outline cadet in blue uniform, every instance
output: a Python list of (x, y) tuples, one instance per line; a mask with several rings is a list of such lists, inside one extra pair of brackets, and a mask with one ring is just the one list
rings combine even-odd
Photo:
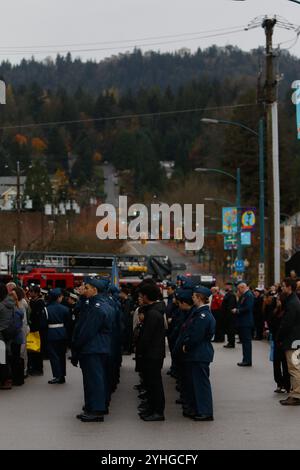
[(237, 307), (231, 311), (236, 315), (236, 324), (239, 334), (242, 345), (243, 351), (243, 360), (236, 365), (243, 367), (252, 367), (252, 330), (254, 326), (253, 310), (254, 304), (254, 296), (245, 282), (239, 282), (237, 287), (238, 293), (239, 298)]
[(47, 319), (48, 326), (46, 339), (47, 341), (47, 350), (50, 361), (53, 377), (53, 379), (48, 381), (49, 384), (65, 384), (66, 368), (67, 332), (70, 322), (70, 314), (69, 309), (61, 304), (63, 297), (61, 289), (57, 288), (50, 291), (48, 295), (49, 302), (45, 310)]
[(176, 389), (180, 392), (180, 398), (176, 400), (176, 404), (182, 404), (183, 410), (183, 415), (190, 417), (190, 415), (195, 413), (189, 408), (190, 404), (188, 398), (189, 391), (188, 388), (188, 383), (184, 358), (185, 355), (182, 346), (182, 341), (185, 336), (187, 325), (188, 327), (190, 316), (195, 308), (192, 297), (194, 292), (190, 289), (185, 289), (181, 288), (176, 290), (176, 297), (178, 304), (179, 311), (181, 312), (181, 322), (178, 324), (179, 328), (173, 352), (174, 363), (176, 364), (176, 371), (177, 385)]
[(203, 286), (199, 286), (194, 289), (193, 297), (195, 308), (193, 310), (186, 323), (186, 328), (181, 340), (182, 348), (184, 355), (184, 363), (186, 379), (188, 382), (186, 389), (190, 391), (187, 398), (189, 409), (194, 411), (189, 416), (197, 421), (213, 421), (213, 407), (211, 387), (209, 376), (209, 364), (213, 361), (214, 351), (211, 342), (211, 340), (215, 332), (215, 320), (210, 311), (209, 306), (209, 297), (211, 293), (209, 289)]
[(89, 278), (85, 280), (85, 289), (84, 294), (86, 300), (81, 299), (82, 307), (79, 319), (75, 326), (72, 345), (72, 357), (71, 362), (75, 367), (79, 363), (82, 371), (84, 391), (84, 412), (76, 416), (83, 422), (99, 422), (104, 420), (103, 416), (106, 412), (107, 385), (106, 381), (107, 375), (107, 362), (111, 349), (111, 319), (110, 314), (105, 304), (98, 294), (98, 290), (102, 290), (102, 282), (96, 279)]

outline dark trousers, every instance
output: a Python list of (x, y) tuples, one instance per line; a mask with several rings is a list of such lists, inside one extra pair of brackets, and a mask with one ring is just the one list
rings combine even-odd
[(32, 372), (43, 373), (43, 355), (40, 351), (40, 353), (34, 352), (28, 352), (28, 369), (29, 373)]
[(193, 362), (186, 362), (185, 365), (187, 381), (186, 388), (189, 392), (188, 393), (188, 408), (194, 411), (196, 415), (200, 415), (213, 416), (213, 404), (211, 386), (209, 378), (210, 374), (209, 363)]
[(0, 385), (4, 385), (7, 381), (12, 379), (11, 360), (11, 355), (7, 353), (7, 349), (6, 352), (6, 364), (0, 364)]
[(263, 339), (264, 321), (262, 314), (262, 313), (254, 316), (255, 330), (255, 339), (261, 340)]
[(216, 321), (216, 325), (215, 332), (214, 341), (217, 342), (224, 342), (225, 339), (224, 326), (223, 312), (219, 309), (220, 310), (212, 310), (212, 313)]
[(53, 377), (58, 378), (64, 378), (66, 375), (66, 352), (67, 340), (58, 340), (56, 341), (49, 341), (47, 346), (48, 356), (50, 361)]
[(21, 344), (11, 343), (11, 365), (12, 375), (13, 385), (17, 385), (19, 386), (24, 384), (24, 359), (20, 357), (21, 348)]
[(235, 346), (235, 322), (233, 314), (229, 313), (227, 313), (224, 320), (225, 320), (225, 333), (227, 334), (228, 342), (231, 346)]
[(106, 377), (107, 355), (103, 354), (83, 354), (80, 359), (80, 366), (82, 371), (83, 379), (85, 409), (92, 414), (93, 412), (100, 413), (106, 411), (106, 404), (107, 390)]
[(157, 413), (163, 416), (165, 405), (165, 398), (162, 380), (161, 373), (162, 366), (163, 364), (163, 360), (147, 359), (143, 359), (143, 377), (147, 393), (148, 402), (151, 413)]
[(290, 380), (290, 376), (284, 351), (274, 343), (274, 350), (273, 367), (274, 379), (278, 386), (279, 387), (283, 388), (289, 392), (291, 387)]
[(133, 319), (132, 315), (128, 315), (125, 319), (125, 328), (123, 334), (123, 351), (126, 353), (131, 353), (133, 349)]
[(243, 354), (243, 362), (245, 363), (252, 364), (252, 328), (250, 327), (239, 327), (239, 334), (240, 340), (242, 344)]

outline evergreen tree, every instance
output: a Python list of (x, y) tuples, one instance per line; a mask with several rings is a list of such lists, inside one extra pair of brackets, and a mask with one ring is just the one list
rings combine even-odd
[(24, 194), (25, 200), (27, 196), (33, 201), (33, 209), (39, 211), (44, 210), (44, 204), (52, 202), (52, 188), (51, 183), (48, 172), (44, 164), (39, 160), (35, 160), (33, 163), (31, 168), (28, 173), (25, 185)]

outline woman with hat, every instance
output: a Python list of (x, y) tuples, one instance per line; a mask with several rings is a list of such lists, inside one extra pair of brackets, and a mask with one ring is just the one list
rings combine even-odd
[(210, 372), (209, 368), (210, 364), (213, 360), (214, 352), (211, 342), (211, 340), (215, 332), (215, 320), (209, 309), (209, 298), (212, 292), (204, 286), (199, 286), (194, 289), (193, 298), (195, 308), (189, 318), (186, 327), (184, 335), (182, 339), (182, 349), (184, 356), (186, 375), (189, 385), (187, 388), (190, 392), (187, 398), (189, 402), (187, 407), (192, 411), (189, 416), (196, 421), (213, 421), (213, 407), (211, 386), (209, 378)]

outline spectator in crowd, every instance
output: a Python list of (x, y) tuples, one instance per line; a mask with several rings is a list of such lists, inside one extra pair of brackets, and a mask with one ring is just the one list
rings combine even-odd
[(243, 360), (236, 365), (243, 367), (252, 367), (252, 330), (254, 325), (253, 318), (253, 309), (254, 299), (253, 295), (245, 281), (240, 281), (237, 286), (238, 294), (238, 301), (237, 308), (235, 308), (231, 311), (236, 315), (236, 326), (237, 326), (243, 350)]
[(212, 297), (211, 300), (210, 308), (213, 315), (216, 321), (216, 323), (215, 336), (213, 341), (217, 343), (218, 342), (224, 342), (225, 340), (224, 322), (224, 318), (222, 309), (223, 295), (222, 295), (218, 286), (216, 286), (211, 288)]
[(275, 393), (283, 393), (290, 392), (290, 377), (286, 360), (285, 353), (280, 342), (277, 339), (281, 323), (284, 315), (284, 311), (283, 307), (285, 299), (285, 294), (281, 293), (278, 297), (273, 297), (276, 303), (276, 305), (272, 301), (273, 308), (272, 312), (270, 309), (268, 317), (267, 323), (271, 337), (271, 339), (273, 346), (273, 369), (274, 379), (278, 387), (275, 389)]
[(285, 278), (282, 285), (283, 292), (286, 296), (283, 306), (285, 312), (280, 325), (277, 339), (285, 354), (287, 362), (289, 373), (291, 377), (291, 390), (287, 399), (279, 401), (281, 404), (287, 406), (293, 406), (300, 405), (300, 365), (295, 362), (294, 355), (295, 350), (300, 347), (300, 302), (296, 294), (296, 280), (291, 278)]
[(236, 296), (233, 291), (233, 283), (230, 281), (228, 281), (225, 286), (225, 295), (223, 299), (222, 306), (222, 316), (224, 320), (224, 328), (227, 335), (227, 339), (228, 341), (224, 348), (235, 348), (235, 324), (234, 315), (231, 311), (236, 308), (237, 304)]

